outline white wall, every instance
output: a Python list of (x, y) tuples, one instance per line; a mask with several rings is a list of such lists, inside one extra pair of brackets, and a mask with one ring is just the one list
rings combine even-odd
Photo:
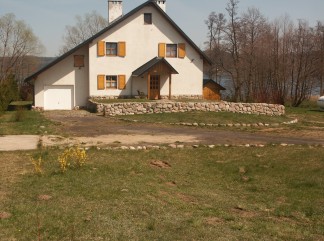
[[(73, 102), (75, 106), (86, 106), (89, 94), (89, 85), (88, 81), (89, 71), (89, 65), (88, 46), (85, 46), (61, 61), (47, 70), (41, 73), (37, 78), (35, 82), (35, 107), (44, 107), (44, 90), (45, 86), (56, 85), (60, 86), (65, 85), (73, 86), (74, 98)], [(85, 67), (80, 68), (74, 67), (74, 55), (85, 55)]]
[[(202, 95), (203, 61), (200, 56), (169, 23), (153, 6), (147, 6), (107, 32), (107, 33), (96, 39), (90, 44), (89, 53), (90, 66), (89, 68), (90, 90), (90, 96), (105, 96), (132, 95), (137, 94), (137, 89), (142, 90), (146, 85), (147, 81), (146, 77), (142, 78), (135, 78), (132, 84), (130, 83), (132, 79), (131, 75), (133, 71), (158, 55), (158, 43), (186, 43), (186, 56), (184, 59), (176, 58), (165, 58), (179, 73), (179, 75), (172, 75), (172, 95)], [(97, 90), (97, 74), (112, 75), (125, 74), (127, 82), (126, 90)], [(115, 42), (126, 41), (126, 57), (113, 57), (107, 56), (101, 57), (97, 57), (97, 41)], [(169, 95), (168, 82), (162, 75), (161, 80), (161, 95)], [(144, 25), (144, 13), (153, 13), (153, 25)], [(133, 91), (131, 94), (131, 85)]]

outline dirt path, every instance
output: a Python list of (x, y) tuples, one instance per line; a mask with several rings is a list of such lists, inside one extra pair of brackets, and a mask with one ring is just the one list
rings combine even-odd
[(36, 135), (12, 135), (10, 136), (0, 136), (0, 151), (8, 151), (27, 150), (33, 150), (37, 148), (38, 143), (40, 139), (40, 137)]
[[(191, 144), (191, 143), (212, 144), (261, 144), (276, 143), (299, 144), (317, 144), (324, 145), (324, 133), (316, 131), (316, 135), (309, 135), (306, 133), (281, 133), (279, 128), (274, 130), (270, 129), (267, 132), (265, 128), (262, 132), (253, 133), (227, 130), (223, 130), (199, 128), (179, 126), (172, 126), (159, 124), (131, 123), (121, 121), (111, 118), (107, 118), (83, 111), (74, 111), (64, 112), (57, 111), (53, 112), (45, 112), (45, 116), (51, 120), (60, 123), (59, 128), (63, 135), (71, 136), (70, 140), (87, 143), (118, 144), (130, 145), (139, 144), (168, 144), (177, 142)], [(50, 145), (51, 140), (48, 140)]]

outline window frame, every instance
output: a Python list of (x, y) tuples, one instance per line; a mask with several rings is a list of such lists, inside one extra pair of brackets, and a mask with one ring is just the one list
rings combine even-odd
[[(118, 56), (118, 43), (116, 42), (106, 42), (106, 56)], [(110, 53), (113, 51), (115, 51), (114, 53)], [(107, 47), (110, 45), (111, 45), (111, 47)], [(113, 46), (115, 47), (112, 47)]]
[[(106, 75), (105, 80), (105, 86), (106, 88), (104, 89), (118, 89), (118, 76), (116, 75)], [(115, 86), (111, 85), (114, 83), (115, 83)]]
[[(166, 44), (166, 54), (165, 56), (169, 58), (177, 58), (178, 56), (178, 45), (176, 44)], [(175, 49), (170, 49), (172, 47)], [(175, 52), (175, 56), (174, 54)]]
[[(153, 21), (152, 13), (144, 13), (144, 25), (152, 25)], [(148, 17), (150, 18), (147, 18)]]

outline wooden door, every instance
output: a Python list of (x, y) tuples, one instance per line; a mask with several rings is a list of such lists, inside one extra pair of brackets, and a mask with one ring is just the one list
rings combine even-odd
[(150, 97), (148, 98), (155, 100), (159, 99), (160, 97), (160, 76), (158, 75), (151, 75), (150, 78)]

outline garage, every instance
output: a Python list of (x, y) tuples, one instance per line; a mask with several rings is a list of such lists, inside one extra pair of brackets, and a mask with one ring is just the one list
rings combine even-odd
[(73, 100), (74, 100), (73, 96), (73, 86), (45, 86), (44, 91), (44, 109), (47, 110), (70, 110), (72, 109), (74, 105)]

